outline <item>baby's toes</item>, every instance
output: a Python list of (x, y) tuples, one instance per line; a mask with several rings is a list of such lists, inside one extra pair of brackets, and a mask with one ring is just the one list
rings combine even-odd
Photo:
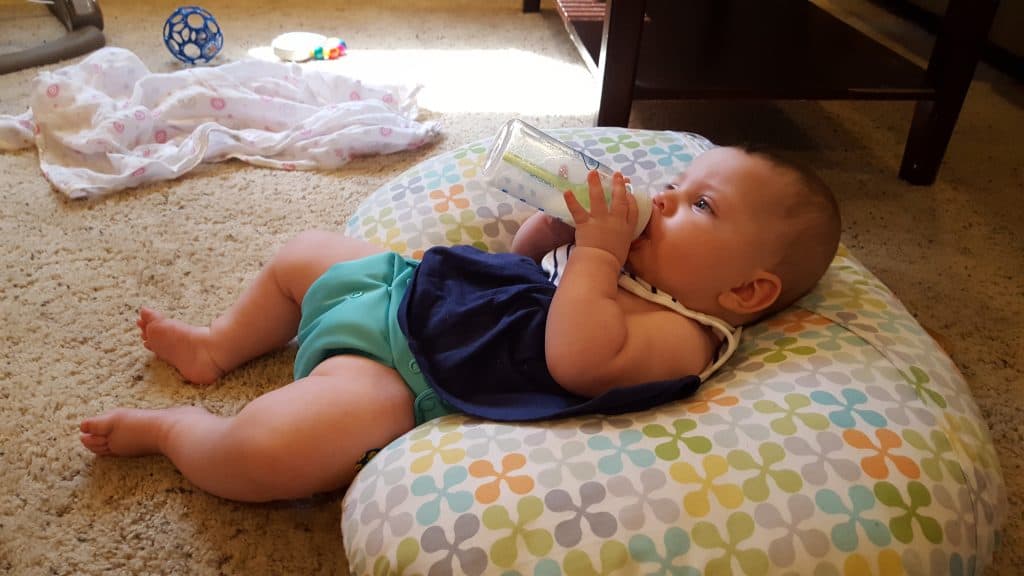
[(109, 443), (107, 437), (86, 433), (82, 433), (80, 436), (80, 441), (86, 448), (95, 453), (101, 455), (110, 453)]
[(146, 307), (141, 307), (139, 310), (140, 317), (139, 318), (140, 322), (147, 324), (156, 320), (160, 319), (164, 316), (157, 311)]

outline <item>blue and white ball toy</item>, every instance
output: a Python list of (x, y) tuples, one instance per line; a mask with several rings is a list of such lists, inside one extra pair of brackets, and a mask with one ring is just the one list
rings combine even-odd
[(163, 32), (165, 44), (172, 55), (181, 61), (189, 64), (208, 63), (218, 54), (223, 45), (223, 35), (219, 26), (212, 14), (199, 6), (183, 6), (176, 9), (166, 21)]

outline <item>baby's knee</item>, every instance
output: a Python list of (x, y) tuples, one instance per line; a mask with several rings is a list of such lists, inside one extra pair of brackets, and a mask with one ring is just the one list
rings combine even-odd
[(307, 229), (296, 234), (287, 244), (302, 249), (309, 249), (331, 243), (336, 243), (343, 240), (348, 237), (339, 232), (319, 229)]
[(346, 237), (341, 233), (324, 230), (311, 229), (300, 232), (285, 243), (278, 252), (278, 258), (287, 261), (299, 261), (310, 257), (326, 247), (343, 242)]

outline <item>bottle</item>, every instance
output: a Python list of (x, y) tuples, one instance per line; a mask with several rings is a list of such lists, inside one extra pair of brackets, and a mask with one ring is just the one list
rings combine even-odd
[[(611, 181), (614, 171), (588, 155), (569, 146), (519, 119), (512, 119), (504, 124), (498, 133), (487, 155), (482, 173), (484, 182), (570, 225), (575, 225), (562, 194), (569, 189), (584, 208), (590, 209), (587, 174), (595, 168), (600, 175), (606, 202), (610, 202), (612, 192)], [(626, 188), (637, 200), (638, 216), (633, 238), (638, 237), (646, 227), (652, 211), (652, 200), (648, 194), (627, 184)]]

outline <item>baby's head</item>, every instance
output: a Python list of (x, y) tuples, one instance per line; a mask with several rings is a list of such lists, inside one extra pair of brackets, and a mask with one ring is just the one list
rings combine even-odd
[(701, 155), (669, 185), (655, 196), (651, 220), (643, 234), (633, 244), (626, 264), (631, 270), (693, 310), (719, 317), (734, 325), (743, 325), (784, 309), (811, 290), (832, 261), (838, 244), (841, 226), (837, 205), (827, 185), (813, 173), (766, 153), (721, 146)]

